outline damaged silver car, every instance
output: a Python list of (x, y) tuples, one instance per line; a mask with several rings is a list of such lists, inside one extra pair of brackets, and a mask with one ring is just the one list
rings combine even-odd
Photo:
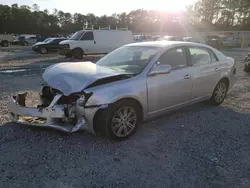
[(206, 45), (185, 42), (163, 41), (135, 43), (118, 48), (101, 59), (95, 64), (90, 62), (72, 63), (61, 63), (48, 67), (43, 74), (44, 83), (40, 92), (41, 104), (36, 108), (26, 107), (26, 93), (22, 93), (12, 97), (9, 106), (11, 117), (16, 122), (33, 126), (51, 127), (66, 132), (74, 132), (80, 130), (84, 130), (90, 133), (109, 137), (116, 140), (122, 140), (132, 135), (136, 130), (140, 122), (163, 114), (169, 111), (189, 105), (200, 101), (209, 100), (214, 104), (218, 105), (222, 103), (226, 96), (227, 92), (233, 85), (235, 81), (236, 70), (233, 59), (225, 56), (215, 49)]

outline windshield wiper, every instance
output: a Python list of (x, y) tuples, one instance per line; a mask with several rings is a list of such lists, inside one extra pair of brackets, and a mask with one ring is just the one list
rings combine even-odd
[(121, 76), (125, 76), (126, 77), (131, 78), (137, 75), (133, 73), (128, 73), (130, 74), (121, 74)]

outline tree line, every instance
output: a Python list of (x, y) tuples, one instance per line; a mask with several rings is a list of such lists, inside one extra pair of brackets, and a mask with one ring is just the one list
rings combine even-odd
[(200, 0), (193, 5), (188, 6), (185, 11), (173, 13), (161, 11), (140, 9), (132, 11), (128, 13), (113, 14), (110, 16), (105, 15), (101, 16), (96, 16), (91, 13), (85, 15), (78, 13), (73, 14), (55, 9), (50, 12), (46, 9), (42, 11), (36, 3), (32, 6), (14, 4), (10, 6), (0, 4), (0, 33), (29, 34), (39, 34), (43, 35), (58, 34), (66, 34), (73, 33), (78, 30), (81, 30), (86, 23), (95, 28), (112, 26), (111, 28), (121, 27), (123, 28), (127, 27), (134, 32), (158, 32), (179, 33), (197, 31), (228, 30), (250, 30), (250, 0)]

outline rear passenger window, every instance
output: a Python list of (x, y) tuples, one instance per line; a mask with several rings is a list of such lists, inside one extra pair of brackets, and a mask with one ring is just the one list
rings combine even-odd
[(198, 48), (189, 48), (190, 53), (191, 57), (191, 61), (193, 65), (199, 65), (208, 64), (212, 62), (212, 60), (209, 52), (204, 49)]
[(82, 36), (81, 40), (94, 40), (93, 32), (87, 32)]
[(186, 54), (184, 48), (173, 48), (175, 49), (171, 49), (165, 52), (159, 59), (160, 64), (166, 65), (170, 65), (172, 70), (175, 69), (182, 68), (187, 66), (187, 61)]

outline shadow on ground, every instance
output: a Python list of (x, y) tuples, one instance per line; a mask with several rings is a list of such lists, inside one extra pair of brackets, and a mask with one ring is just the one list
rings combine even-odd
[(201, 104), (191, 106), (182, 110), (143, 124), (134, 136), (123, 142), (111, 142), (106, 139), (100, 139), (94, 136), (82, 133), (77, 133), (69, 135), (49, 129), (31, 128), (10, 123), (0, 127), (0, 181), (4, 187), (20, 185), (22, 187), (63, 187), (151, 187), (221, 187), (250, 187), (250, 130), (249, 125), (250, 115), (236, 112), (230, 109), (222, 107), (213, 107)]

